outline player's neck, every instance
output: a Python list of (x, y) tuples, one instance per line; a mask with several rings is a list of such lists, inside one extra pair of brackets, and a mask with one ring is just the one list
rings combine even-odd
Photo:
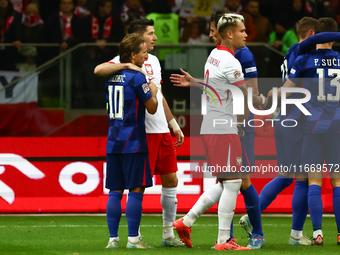
[(332, 49), (333, 43), (334, 42), (329, 42), (331, 43), (317, 44), (316, 47), (317, 51), (319, 49)]
[(228, 48), (234, 53), (236, 52), (236, 50), (229, 41), (223, 41), (222, 39), (221, 46), (224, 46)]

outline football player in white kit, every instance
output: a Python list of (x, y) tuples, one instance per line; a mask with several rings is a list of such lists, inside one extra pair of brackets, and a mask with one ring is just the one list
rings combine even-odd
[[(157, 97), (158, 103), (157, 111), (153, 116), (146, 111), (145, 122), (149, 155), (149, 162), (152, 175), (156, 174), (160, 175), (162, 183), (161, 199), (161, 203), (163, 211), (163, 239), (161, 244), (166, 247), (179, 246), (185, 246), (174, 234), (173, 231), (172, 222), (176, 219), (177, 203), (177, 185), (178, 181), (176, 173), (177, 169), (177, 161), (175, 147), (181, 146), (184, 141), (184, 136), (179, 126), (174, 118), (164, 97), (161, 91), (161, 85), (162, 81), (161, 72), (161, 67), (157, 57), (149, 53), (148, 58), (143, 64), (142, 69), (130, 63), (120, 63), (118, 55), (108, 62), (96, 66), (94, 73), (98, 76), (106, 76), (127, 68), (142, 71), (146, 76), (149, 81), (153, 81), (158, 87)], [(139, 33), (145, 40), (149, 51), (153, 50), (156, 39), (153, 20), (140, 19), (130, 22), (129, 33)], [(171, 134), (168, 125), (171, 126), (176, 137), (177, 141), (173, 145)]]
[[(247, 87), (244, 80), (241, 66), (238, 60), (233, 56), (236, 50), (245, 46), (245, 40), (247, 36), (245, 32), (244, 20), (241, 15), (233, 14), (224, 14), (219, 21), (217, 26), (219, 32), (222, 37), (222, 43), (215, 48), (208, 57), (205, 67), (205, 77), (204, 84), (209, 85), (207, 89), (213, 87), (218, 93), (221, 99), (221, 105), (216, 105), (211, 100), (207, 102), (207, 114), (203, 116), (203, 120), (201, 128), (209, 166), (230, 166), (234, 174), (212, 173), (218, 178), (219, 184), (223, 186), (223, 190), (219, 200), (218, 214), (219, 224), (219, 228), (218, 239), (215, 246), (215, 250), (249, 250), (250, 248), (241, 246), (235, 243), (234, 239), (230, 238), (230, 224), (232, 220), (236, 203), (236, 199), (241, 185), (241, 174), (235, 172), (239, 171), (242, 164), (242, 155), (240, 141), (238, 135), (238, 129), (236, 125), (219, 125), (215, 128), (213, 124), (215, 119), (223, 119), (228, 121), (228, 123), (240, 123), (248, 115), (239, 116), (233, 115), (233, 101), (236, 97), (232, 95), (225, 85), (231, 85), (238, 86), (242, 91), (246, 99), (247, 97)], [(190, 236), (191, 229), (187, 227), (183, 223), (183, 217), (172, 224), (176, 227), (178, 233), (182, 240), (187, 246), (192, 247)], [(262, 97), (253, 95), (253, 104), (265, 106), (266, 100)], [(209, 194), (202, 193), (204, 200), (216, 200), (211, 198), (217, 195), (213, 186)], [(174, 76), (179, 79), (171, 78), (175, 84), (183, 84), (188, 77)], [(202, 205), (195, 204), (196, 207), (201, 207)]]

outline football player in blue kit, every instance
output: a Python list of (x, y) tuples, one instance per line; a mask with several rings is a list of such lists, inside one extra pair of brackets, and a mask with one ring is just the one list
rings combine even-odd
[[(119, 222), (122, 214), (121, 203), (124, 189), (129, 189), (128, 200), (125, 208), (128, 227), (128, 237), (127, 248), (151, 248), (140, 239), (138, 231), (142, 214), (142, 204), (144, 188), (152, 186), (152, 178), (149, 166), (148, 151), (145, 128), (145, 107), (149, 113), (154, 114), (158, 106), (158, 102), (156, 97), (157, 89), (156, 85), (153, 83), (148, 84), (144, 74), (136, 70), (125, 69), (109, 76), (105, 86), (106, 91), (107, 109), (107, 114), (110, 126), (108, 134), (106, 151), (107, 155), (106, 184), (106, 188), (110, 190), (107, 205), (107, 221), (110, 234), (110, 239), (106, 248), (118, 248), (119, 239), (118, 234)], [(145, 40), (137, 34), (130, 34), (123, 39), (119, 47), (119, 54), (122, 63), (131, 63), (141, 67), (148, 56)]]
[[(303, 228), (308, 210), (307, 196), (308, 192), (308, 187), (307, 174), (299, 171), (289, 173), (282, 172), (265, 186), (260, 193), (260, 202), (262, 211), (266, 209), (275, 199), (278, 194), (287, 187), (293, 183), (294, 174), (296, 178), (292, 202), (293, 216), (292, 228), (290, 237), (289, 244), (294, 245), (310, 245), (311, 241), (303, 235)], [(279, 120), (275, 125), (275, 138), (277, 154), (277, 162), (278, 166), (288, 166), (292, 171), (301, 165), (302, 142), (303, 132), (302, 118), (300, 110), (294, 105), (287, 105), (287, 115), (279, 115)], [(306, 53), (312, 50), (317, 43), (329, 42), (340, 39), (340, 33), (327, 32), (314, 35), (316, 20), (309, 17), (305, 17), (298, 22), (296, 28), (300, 43), (292, 46), (286, 55), (281, 66), (283, 84), (287, 79), (288, 75), (298, 55)], [(286, 119), (292, 119), (297, 120), (297, 126), (290, 128), (283, 127), (280, 122)], [(290, 98), (299, 98), (301, 94), (292, 93)]]
[[(323, 207), (321, 197), (322, 175), (327, 169), (330, 171), (331, 181), (333, 188), (333, 207), (338, 230), (338, 238), (337, 243), (340, 244), (339, 236), (340, 230), (340, 175), (338, 171), (334, 171), (340, 160), (340, 102), (338, 75), (340, 77), (340, 54), (332, 49), (333, 42), (317, 44), (316, 50), (304, 55), (298, 57), (294, 63), (290, 71), (289, 76), (283, 87), (302, 87), (308, 90), (311, 94), (310, 100), (305, 104), (305, 108), (312, 114), (306, 116), (300, 112), (301, 119), (303, 120), (302, 152), (301, 163), (302, 168), (300, 172), (304, 172), (308, 174), (308, 206), (310, 213), (313, 226), (313, 236), (312, 245), (323, 245), (323, 234), (321, 228)], [(330, 18), (321, 18), (316, 22), (315, 32), (336, 32), (338, 28), (337, 22)], [(278, 91), (278, 97), (281, 97), (281, 87)], [(271, 91), (268, 96), (271, 97)]]

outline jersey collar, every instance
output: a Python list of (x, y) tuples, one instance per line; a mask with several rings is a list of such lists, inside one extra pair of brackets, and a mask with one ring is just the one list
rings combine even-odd
[(233, 55), (235, 57), (234, 53), (227, 47), (219, 45), (217, 45), (217, 49), (219, 50), (223, 50), (227, 51)]

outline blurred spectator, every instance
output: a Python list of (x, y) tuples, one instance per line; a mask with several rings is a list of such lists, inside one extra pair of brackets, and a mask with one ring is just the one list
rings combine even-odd
[(150, 13), (154, 13), (167, 14), (172, 13), (171, 4), (170, 6), (169, 0), (152, 0), (151, 4), (150, 9), (149, 8)]
[(15, 59), (16, 67), (20, 72), (31, 72), (35, 70), (36, 66), (34, 58), (37, 54), (37, 48), (33, 46), (22, 46), (22, 43), (35, 43), (38, 41), (38, 37), (43, 24), (43, 22), (40, 16), (39, 11), (38, 5), (34, 3), (30, 3), (27, 7), (24, 14), (18, 13), (16, 14), (12, 24), (7, 31), (5, 35), (5, 43), (11, 43), (18, 50), (13, 53)]
[(187, 42), (189, 44), (195, 44), (208, 43), (209, 41), (209, 36), (203, 34), (203, 30), (201, 25), (198, 20), (193, 20), (192, 22), (188, 23), (184, 29), (183, 34), (181, 41), (183, 42)]
[[(4, 40), (4, 36), (7, 30), (10, 26), (14, 19), (14, 10), (12, 4), (9, 0), (0, 0), (0, 43), (5, 41)], [(0, 70), (15, 70), (15, 67), (12, 55), (13, 55), (13, 48), (11, 47), (1, 47), (0, 50)]]
[(286, 18), (285, 22), (288, 24), (285, 26), (289, 26), (290, 28), (295, 27), (296, 22), (297, 22), (301, 19), (306, 16), (310, 16), (310, 15), (306, 10), (305, 0), (290, 0), (290, 5), (288, 11), (287, 13), (286, 11)]
[(180, 9), (182, 4), (183, 0), (169, 0), (169, 2), (171, 6), (172, 12), (175, 13), (179, 12)]
[(270, 33), (274, 30), (269, 20), (261, 15), (259, 9), (259, 4), (258, 0), (250, 0), (246, 6), (246, 10), (251, 16), (252, 17), (257, 30), (257, 34), (255, 39), (254, 42), (268, 42)]
[[(60, 43), (60, 50), (64, 51), (76, 45), (80, 40), (80, 22), (77, 16), (73, 14), (73, 10), (74, 6), (72, 0), (60, 0), (60, 12), (57, 14), (51, 16), (45, 23), (42, 30), (41, 37), (41, 42), (46, 43)], [(53, 57), (59, 54), (59, 51), (51, 51), (52, 54), (48, 54)]]
[(60, 6), (60, 1), (62, 0), (40, 0), (39, 2), (39, 6), (40, 14), (44, 22), (45, 22), (53, 15), (59, 12)]
[(123, 28), (120, 20), (111, 15), (112, 11), (112, 5), (111, 0), (99, 0), (94, 14), (89, 16), (84, 19), (83, 24), (83, 28), (82, 37), (85, 42), (95, 42), (99, 44), (104, 44), (108, 42), (119, 42), (124, 36), (123, 32)]
[(23, 13), (25, 12), (26, 8), (28, 5), (30, 1), (28, 0), (10, 0), (13, 5), (13, 7), (16, 12)]
[(275, 25), (275, 31), (272, 32), (269, 37), (269, 44), (270, 44), (275, 48), (285, 54), (286, 54), (289, 49), (293, 44), (298, 43), (298, 39), (295, 33), (294, 28), (287, 27), (286, 16), (284, 15), (279, 18), (278, 19)]
[(241, 2), (241, 0), (226, 0), (225, 5), (225, 6), (228, 10), (229, 11), (237, 13), (243, 15), (245, 19), (245, 22), (246, 32), (248, 36), (247, 38), (247, 42), (253, 42), (255, 39), (257, 34), (257, 30), (252, 18), (250, 14), (244, 12)]
[(121, 41), (124, 35), (123, 32), (123, 27), (119, 18), (115, 18), (112, 14), (112, 4), (111, 0), (99, 0), (97, 3), (97, 7), (93, 13), (83, 19), (83, 41), (88, 42), (94, 42), (98, 44), (98, 46), (91, 46), (80, 49), (83, 54), (79, 54), (78, 72), (76, 73), (77, 77), (73, 91), (74, 97), (72, 101), (73, 107), (80, 108), (91, 108), (95, 107), (100, 108), (103, 102), (98, 99), (98, 94), (96, 94), (101, 88), (96, 86), (99, 84), (102, 85), (105, 80), (103, 77), (97, 77), (92, 74), (95, 66), (103, 62), (107, 61), (108, 56), (114, 56), (117, 52), (115, 47), (106, 46), (106, 42), (117, 42)]
[(120, 18), (123, 24), (124, 23), (130, 21), (130, 22), (136, 19), (141, 19), (145, 18), (145, 13), (140, 0), (126, 0), (121, 9), (121, 13)]
[(4, 35), (7, 30), (12, 22), (14, 18), (14, 10), (12, 4), (7, 0), (0, 0), (0, 42), (3, 42), (4, 40)]
[(74, 14), (79, 18), (83, 18), (91, 14), (92, 13), (88, 10), (86, 5), (87, 1), (88, 0), (77, 0), (77, 5), (74, 10)]

